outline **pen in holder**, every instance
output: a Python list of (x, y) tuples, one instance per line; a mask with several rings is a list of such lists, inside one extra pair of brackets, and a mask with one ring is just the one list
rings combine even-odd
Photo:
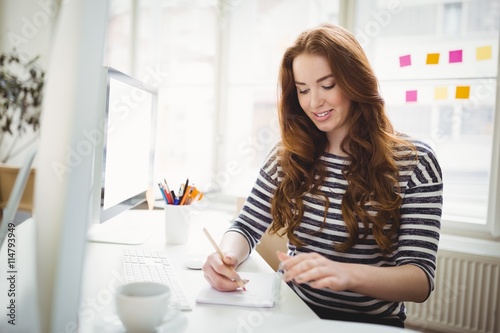
[(165, 235), (167, 244), (183, 244), (187, 242), (189, 233), (191, 216), (193, 207), (189, 205), (164, 205), (165, 219)]

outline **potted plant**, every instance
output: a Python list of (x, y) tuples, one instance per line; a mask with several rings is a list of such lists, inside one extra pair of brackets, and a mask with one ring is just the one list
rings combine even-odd
[[(38, 56), (32, 59), (27, 59), (21, 56), (17, 51), (13, 51), (0, 54), (0, 208), (5, 205), (17, 175), (18, 167), (9, 163), (11, 159), (20, 154), (32, 144), (38, 140), (45, 73), (37, 64)], [(23, 201), (28, 203), (26, 207), (30, 207), (33, 195), (34, 171), (33, 169), (20, 206), (23, 207)]]
[[(13, 52), (0, 54), (0, 145), (1, 149), (0, 162), (5, 163), (17, 155), (38, 138), (38, 131), (40, 123), (41, 108), (45, 73), (37, 64), (38, 56), (32, 59), (24, 60), (15, 49)], [(29, 129), (33, 135), (32, 139), (27, 142), (22, 142), (19, 147), (20, 141), (23, 135), (27, 134)]]

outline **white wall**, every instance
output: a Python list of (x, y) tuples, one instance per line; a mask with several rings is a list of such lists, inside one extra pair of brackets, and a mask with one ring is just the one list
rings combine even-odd
[(14, 47), (19, 51), (29, 57), (40, 55), (40, 64), (45, 68), (47, 67), (50, 50), (50, 43), (54, 24), (59, 8), (59, 2), (55, 0), (42, 0), (38, 1), (28, 0), (0, 0), (0, 52), (11, 51)]
[[(41, 0), (37, 1), (29, 0), (0, 0), (0, 53), (10, 52), (15, 48), (20, 54), (23, 59), (30, 60), (39, 55), (38, 64), (46, 72), (49, 61), (51, 46), (51, 40), (55, 23), (59, 10), (59, 0)], [(10, 136), (6, 136), (0, 148), (0, 157), (11, 145), (11, 143), (14, 139)], [(19, 165), (23, 163), (25, 156), (21, 153), (8, 162), (10, 165)], [(29, 141), (32, 137), (32, 133), (28, 133), (20, 138), (16, 147), (20, 147), (24, 143)]]

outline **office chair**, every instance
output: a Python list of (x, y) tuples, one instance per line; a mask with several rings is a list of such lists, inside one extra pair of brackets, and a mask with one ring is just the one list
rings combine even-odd
[[(278, 269), (280, 262), (277, 257), (276, 252), (281, 251), (286, 253), (287, 249), (287, 243), (288, 241), (286, 235), (282, 237), (276, 234), (270, 234), (268, 229), (262, 237), (260, 243), (256, 246), (256, 250), (273, 269), (275, 272)], [(237, 199), (237, 213), (239, 213), (246, 199), (246, 198), (241, 197)]]

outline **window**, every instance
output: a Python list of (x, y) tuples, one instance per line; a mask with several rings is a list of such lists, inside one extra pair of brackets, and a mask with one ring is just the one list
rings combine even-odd
[(452, 1), (447, 0), (421, 1), (358, 0), (356, 4), (355, 32), (363, 45), (380, 81), (381, 90), (386, 102), (389, 115), (397, 130), (427, 141), (436, 151), (442, 167), (445, 184), (443, 214), (443, 226), (455, 226), (459, 223), (473, 225), (484, 230), (491, 229), (492, 221), (488, 222), (488, 207), (490, 183), (496, 179), (492, 174), (497, 171), (491, 168), (494, 149), (493, 137), (495, 113), (498, 108), (496, 99), (500, 10), (500, 4), (493, 0), (474, 0)]
[(345, 22), (363, 46), (378, 77), (389, 115), (397, 130), (427, 141), (437, 152), (443, 170), (445, 183), (444, 196), (443, 227), (490, 232), (496, 228), (498, 237), (500, 230), (495, 201), (500, 196), (499, 163), (500, 138), (496, 138), (499, 124), (495, 114), (499, 108), (496, 99), (497, 87), (500, 4), (497, 0), (357, 0), (211, 0), (133, 0), (125, 1), (113, 0), (108, 40), (107, 64), (159, 86), (158, 138), (156, 175), (181, 183), (187, 176), (201, 188), (233, 196), (245, 196), (251, 188), (264, 158), (279, 137), (276, 103), (279, 64), (284, 51), (304, 29), (326, 22), (334, 23)]
[(226, 18), (227, 29), (224, 30), (226, 42), (223, 48), (226, 67), (223, 80), (226, 84), (222, 85), (223, 121), (221, 125), (222, 140), (219, 144), (222, 154), (217, 170), (224, 170), (227, 164), (237, 166), (235, 175), (225, 185), (222, 189), (226, 194), (244, 196), (248, 194), (255, 181), (259, 169), (268, 153), (280, 137), (277, 113), (277, 84), (280, 62), (286, 48), (291, 45), (299, 33), (306, 29), (325, 22), (338, 23), (339, 2), (328, 0), (293, 0), (283, 1), (253, 0), (251, 1), (239, 1)]
[[(155, 158), (155, 178), (159, 181), (165, 178), (172, 185), (184, 183), (187, 177), (198, 186), (202, 184), (211, 184), (214, 160), (216, 105), (216, 91), (218, 11), (215, 1), (197, 0), (175, 1), (161, 1), (149, 0), (133, 1), (127, 6), (118, 0), (111, 2), (110, 28), (107, 42), (111, 50), (117, 48), (123, 52), (108, 52), (105, 61), (107, 65), (114, 67), (158, 88), (157, 144)], [(121, 32), (111, 28), (123, 21), (129, 22), (122, 25)], [(126, 35), (128, 53), (123, 45), (121, 35)]]
[(279, 62), (285, 49), (295, 38), (300, 31), (323, 22), (337, 22), (339, 1), (325, 0), (219, 0), (209, 1), (205, 0), (169, 1), (141, 0), (124, 2), (111, 0), (111, 7), (106, 64), (141, 79), (156, 79), (150, 83), (159, 85), (158, 138), (156, 175), (159, 179), (166, 177), (176, 182), (188, 177), (203, 189), (233, 196), (248, 194), (266, 155), (279, 137), (276, 103)]

